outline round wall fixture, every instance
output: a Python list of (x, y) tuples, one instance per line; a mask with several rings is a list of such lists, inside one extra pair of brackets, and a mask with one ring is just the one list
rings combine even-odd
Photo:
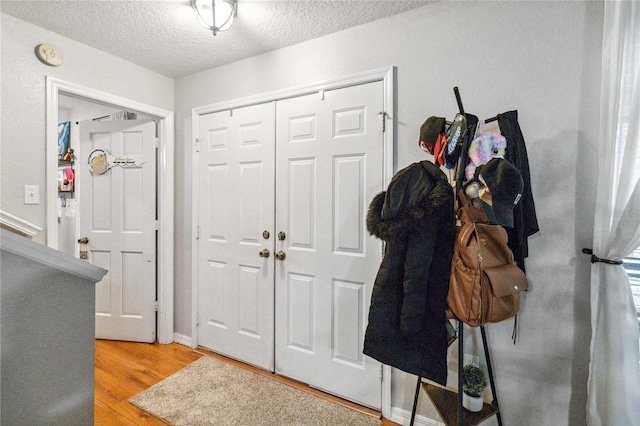
[(62, 64), (64, 60), (64, 56), (61, 50), (57, 47), (51, 44), (45, 43), (43, 44), (39, 44), (35, 49), (35, 54), (38, 59), (43, 63), (47, 65), (54, 66), (58, 66)]

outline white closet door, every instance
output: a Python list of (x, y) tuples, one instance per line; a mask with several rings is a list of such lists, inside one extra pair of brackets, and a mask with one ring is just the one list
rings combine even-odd
[[(273, 370), (274, 320), (273, 258), (274, 232), (274, 103), (253, 106), (200, 116), (198, 138), (201, 151), (197, 154), (197, 169), (195, 175), (199, 180), (198, 184), (199, 224), (198, 294), (199, 314), (198, 343), (204, 347), (265, 369)], [(269, 251), (269, 257), (261, 257), (260, 252), (265, 249)]]
[(368, 204), (375, 195), (383, 189), (383, 134), (379, 114), (383, 109), (383, 92), (382, 81), (324, 92), (324, 100), (318, 93), (276, 102), (276, 232), (284, 232), (286, 239), (276, 241), (276, 251), (282, 250), (287, 258), (276, 261), (276, 372), (353, 401), (379, 409), (381, 405), (381, 364), (362, 354), (364, 336), (373, 284), (382, 256), (381, 243), (368, 235), (365, 222)]

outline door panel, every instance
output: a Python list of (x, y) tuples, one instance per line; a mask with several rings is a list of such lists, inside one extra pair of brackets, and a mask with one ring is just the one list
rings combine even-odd
[[(266, 369), (273, 370), (273, 310), (274, 182), (274, 103), (260, 105), (205, 115), (199, 118), (199, 133), (200, 151), (197, 155), (197, 175), (200, 181), (198, 190), (200, 227), (198, 280), (199, 284), (198, 307), (199, 315), (198, 340), (199, 344), (220, 353)], [(269, 250), (270, 257), (261, 257), (259, 253), (265, 248)], [(265, 238), (263, 231), (269, 231), (269, 237)]]
[(383, 141), (378, 115), (383, 106), (382, 83), (378, 82), (325, 92), (324, 101), (315, 94), (277, 102), (276, 122), (276, 230), (286, 232), (286, 240), (277, 242), (277, 249), (286, 252), (286, 259), (276, 261), (276, 372), (376, 409), (381, 407), (380, 363), (361, 354), (373, 282), (381, 260), (381, 244), (367, 234), (365, 221), (368, 202), (382, 189)]
[(80, 248), (88, 251), (89, 261), (109, 271), (96, 287), (96, 338), (145, 342), (155, 342), (156, 325), (155, 310), (156, 278), (156, 237), (155, 224), (156, 192), (155, 125), (154, 121), (124, 121), (87, 122), (80, 125), (80, 144), (78, 158), (87, 158), (94, 149), (103, 149), (114, 158), (135, 158), (138, 165), (120, 166), (114, 165), (103, 175), (92, 175), (84, 162), (77, 167), (80, 220), (79, 231), (81, 237), (88, 237), (90, 243)]

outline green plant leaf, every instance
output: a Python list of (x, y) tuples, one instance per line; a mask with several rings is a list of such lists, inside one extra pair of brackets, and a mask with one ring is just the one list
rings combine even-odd
[(472, 364), (468, 364), (463, 367), (463, 391), (469, 395), (477, 397), (480, 396), (482, 391), (486, 388), (487, 384), (487, 379), (485, 374), (483, 370), (477, 366)]

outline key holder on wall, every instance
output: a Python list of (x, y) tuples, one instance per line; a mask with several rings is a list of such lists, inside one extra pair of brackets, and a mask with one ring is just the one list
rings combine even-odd
[(113, 167), (118, 166), (127, 168), (140, 167), (145, 161), (134, 155), (123, 157), (125, 156), (112, 156), (110, 153), (103, 149), (95, 149), (89, 154), (88, 161), (88, 166), (92, 175), (101, 175), (105, 173)]

